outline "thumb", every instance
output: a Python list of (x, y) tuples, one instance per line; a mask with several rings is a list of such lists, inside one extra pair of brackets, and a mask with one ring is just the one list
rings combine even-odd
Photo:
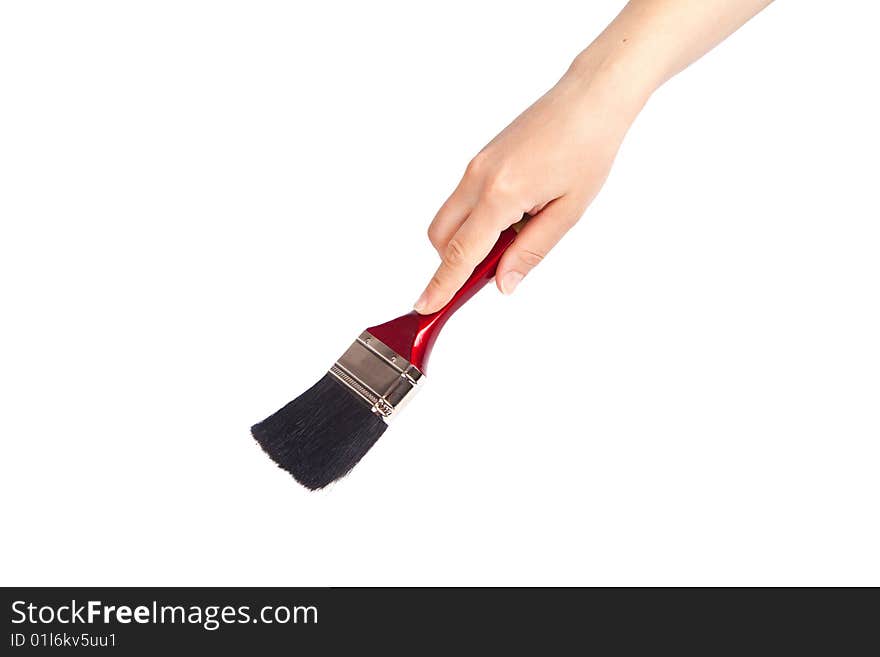
[(579, 219), (584, 210), (572, 197), (561, 197), (546, 205), (542, 210), (531, 218), (502, 257), (496, 272), (496, 285), (502, 293), (510, 295), (522, 280), (547, 254)]

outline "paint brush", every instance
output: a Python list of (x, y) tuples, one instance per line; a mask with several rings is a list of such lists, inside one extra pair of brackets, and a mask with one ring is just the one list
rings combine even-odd
[(504, 230), (492, 249), (446, 306), (433, 314), (421, 315), (414, 311), (382, 324), (366, 329), (316, 384), (284, 407), (251, 428), (252, 434), (266, 453), (301, 484), (312, 490), (321, 488), (345, 475), (355, 466), (386, 430), (389, 423), (424, 384), (427, 363), (439, 332), (450, 316), (494, 277), (499, 260), (526, 220), (525, 216), (522, 221)]

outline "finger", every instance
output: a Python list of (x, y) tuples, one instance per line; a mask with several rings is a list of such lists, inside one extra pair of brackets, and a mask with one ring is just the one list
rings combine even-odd
[(480, 261), (486, 257), (498, 238), (501, 230), (512, 223), (511, 216), (518, 218), (517, 211), (504, 211), (487, 203), (481, 203), (451, 237), (443, 250), (441, 264), (421, 296), (415, 305), (416, 311), (422, 314), (429, 314), (442, 308), (465, 282)]
[(442, 257), (445, 248), (451, 238), (466, 220), (476, 201), (476, 195), (469, 193), (469, 184), (463, 179), (438, 211), (428, 228), (428, 237), (431, 243)]
[(496, 273), (496, 284), (502, 293), (511, 294), (524, 277), (537, 265), (579, 219), (583, 212), (583, 208), (578, 201), (569, 197), (561, 197), (547, 204), (541, 212), (531, 218), (502, 257)]

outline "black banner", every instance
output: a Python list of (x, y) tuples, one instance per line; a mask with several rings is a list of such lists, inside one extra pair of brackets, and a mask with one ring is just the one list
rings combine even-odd
[(309, 652), (332, 655), (357, 646), (419, 654), (443, 649), (457, 652), (497, 649), (503, 645), (545, 653), (568, 652), (575, 646), (604, 646), (626, 651), (649, 646), (756, 649), (783, 649), (802, 642), (837, 652), (859, 642), (877, 618), (876, 590), (803, 589), (377, 589), (230, 588), (3, 588), (4, 625), (3, 654), (65, 654), (97, 651), (116, 654), (156, 654), (161, 651), (216, 650), (265, 654)]

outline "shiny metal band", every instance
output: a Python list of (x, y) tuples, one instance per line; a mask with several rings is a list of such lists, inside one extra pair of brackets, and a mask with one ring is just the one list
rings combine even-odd
[(422, 372), (369, 333), (364, 331), (330, 369), (330, 373), (370, 405), (372, 411), (381, 416), (387, 422), (412, 398), (423, 378)]

